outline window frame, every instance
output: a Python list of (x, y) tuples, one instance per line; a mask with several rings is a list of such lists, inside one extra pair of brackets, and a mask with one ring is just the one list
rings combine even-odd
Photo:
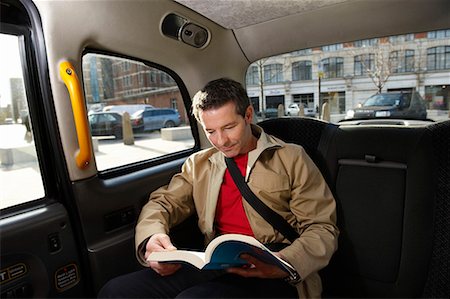
[(264, 77), (263, 79), (265, 84), (277, 84), (282, 83), (284, 82), (283, 69), (283, 64), (281, 63), (271, 63), (263, 66)]
[[(58, 131), (55, 117), (47, 117), (47, 115), (55, 115), (54, 107), (51, 102), (53, 99), (49, 87), (48, 77), (43, 74), (48, 74), (47, 61), (47, 57), (44, 48), (40, 47), (43, 41), (40, 31), (36, 30), (30, 24), (13, 24), (0, 21), (1, 27), (0, 33), (12, 35), (18, 37), (19, 47), (19, 54), (21, 62), (24, 89), (32, 132), (37, 158), (36, 162), (39, 169), (43, 187), (44, 195), (38, 198), (33, 198), (19, 204), (7, 207), (1, 210), (1, 215), (6, 216), (12, 213), (22, 212), (26, 209), (33, 209), (37, 207), (46, 205), (56, 201), (56, 198), (61, 199), (65, 199), (70, 198), (70, 192), (63, 185), (58, 183), (60, 180), (68, 180), (68, 174), (62, 149), (59, 138), (57, 135)], [(66, 196), (59, 196), (64, 193)], [(52, 151), (52, 155), (47, 154)]]
[(339, 56), (334, 56), (332, 57), (328, 57), (321, 60), (320, 62), (323, 68), (323, 78), (326, 79), (342, 78), (344, 74), (344, 58)]
[[(357, 76), (363, 76), (367, 75), (367, 68), (373, 71), (375, 56), (373, 53), (366, 53), (368, 54), (363, 54), (355, 55), (354, 58), (354, 75)], [(365, 67), (364, 68), (364, 64), (369, 64)], [(363, 61), (365, 62), (363, 64), (362, 60)]]
[[(178, 87), (184, 104), (186, 109), (193, 138), (194, 144), (192, 148), (187, 149), (152, 158), (102, 170), (96, 170), (100, 179), (108, 179), (138, 171), (182, 158), (186, 158), (193, 153), (201, 149), (198, 124), (193, 115), (189, 113), (191, 104), (191, 99), (188, 91), (180, 76), (175, 72), (167, 67), (154, 62), (147, 61), (139, 58), (125, 55), (118, 53), (91, 48), (85, 48), (82, 53), (81, 59), (88, 54), (108, 56), (113, 58), (130, 60), (137, 63), (141, 63), (153, 69), (157, 70), (157, 74), (161, 80), (161, 71), (164, 72), (173, 78)], [(83, 75), (83, 83), (85, 79)]]
[(312, 61), (310, 60), (299, 60), (301, 61), (296, 61), (292, 63), (292, 81), (305, 81), (312, 80)]
[[(427, 48), (427, 60), (426, 58), (427, 65), (427, 69), (430, 70), (435, 71), (449, 69), (450, 67), (450, 45), (441, 45), (443, 46), (439, 46), (431, 47)], [(430, 63), (432, 63), (432, 68), (430, 64)]]

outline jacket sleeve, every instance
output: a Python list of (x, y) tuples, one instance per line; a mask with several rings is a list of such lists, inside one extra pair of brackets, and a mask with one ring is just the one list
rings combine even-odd
[(337, 248), (337, 240), (339, 233), (336, 223), (336, 204), (333, 195), (319, 170), (314, 163), (306, 153), (303, 148), (300, 148), (300, 157), (292, 162), (293, 167), (290, 169), (291, 187), (291, 196), (290, 207), (297, 220), (297, 227), (300, 237), (287, 247), (280, 252), (296, 269), (304, 280), (311, 273), (316, 272), (326, 266)]
[(145, 248), (146, 242), (151, 235), (158, 233), (169, 233), (170, 228), (180, 223), (195, 212), (194, 203), (192, 197), (192, 175), (191, 177), (193, 163), (191, 159), (187, 159), (182, 167), (182, 171), (174, 176), (168, 185), (162, 187), (152, 192), (147, 203), (142, 209), (135, 230), (135, 239), (136, 255), (138, 260), (141, 264), (146, 265), (144, 258)]

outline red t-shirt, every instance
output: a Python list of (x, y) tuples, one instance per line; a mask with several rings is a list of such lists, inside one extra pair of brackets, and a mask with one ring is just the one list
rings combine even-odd
[[(218, 234), (223, 234), (234, 233), (254, 236), (247, 217), (245, 213), (242, 201), (243, 199), (241, 194), (234, 182), (227, 168), (224, 177), (220, 191), (216, 209), (215, 222)], [(243, 176), (245, 177), (248, 158), (248, 154), (244, 154), (235, 157), (234, 159)]]

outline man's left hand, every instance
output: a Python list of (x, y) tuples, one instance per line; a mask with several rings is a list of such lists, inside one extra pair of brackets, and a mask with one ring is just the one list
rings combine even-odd
[(228, 268), (226, 271), (229, 273), (236, 274), (245, 277), (253, 277), (273, 279), (278, 279), (287, 277), (288, 273), (284, 271), (277, 266), (270, 264), (265, 263), (254, 257), (248, 254), (242, 254), (240, 257), (248, 262), (252, 267), (238, 267)]

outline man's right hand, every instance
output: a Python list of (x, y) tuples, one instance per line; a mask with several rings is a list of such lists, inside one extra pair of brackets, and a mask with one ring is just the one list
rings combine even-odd
[[(146, 245), (145, 259), (147, 259), (150, 253), (160, 251), (172, 251), (177, 249), (171, 242), (170, 238), (168, 235), (160, 233), (161, 234), (156, 234), (151, 236)], [(174, 273), (181, 268), (181, 264), (165, 263), (151, 262), (147, 262), (149, 266), (156, 272), (162, 276), (170, 275)]]

